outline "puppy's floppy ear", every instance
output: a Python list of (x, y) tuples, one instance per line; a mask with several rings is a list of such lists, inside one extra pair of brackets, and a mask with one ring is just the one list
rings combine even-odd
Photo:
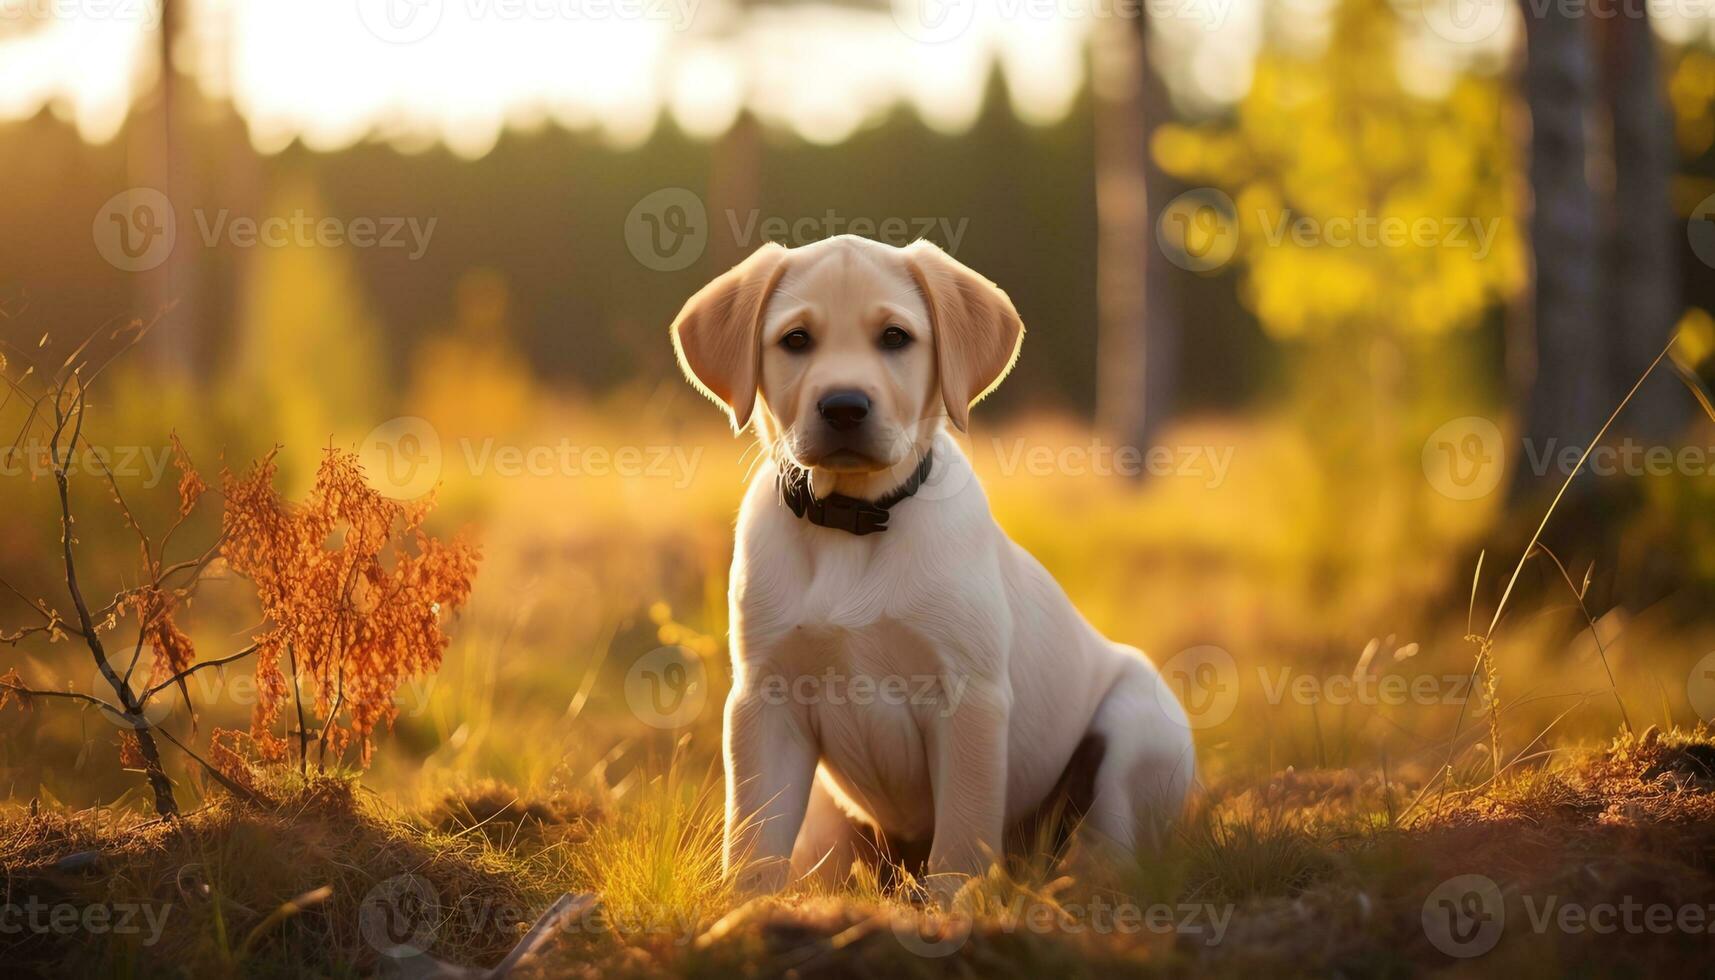
[(770, 241), (729, 271), (714, 279), (688, 300), (672, 324), (671, 334), (680, 365), (694, 387), (726, 408), (736, 432), (743, 429), (752, 415), (759, 378), (759, 337), (762, 318), (767, 302), (786, 267), (787, 248)]
[(968, 425), (969, 407), (993, 390), (1011, 369), (1018, 355), (1024, 331), (1022, 320), (1008, 296), (998, 286), (959, 262), (928, 240), (919, 240), (904, 250), (907, 265), (930, 312), (943, 400), (952, 423), (962, 432)]

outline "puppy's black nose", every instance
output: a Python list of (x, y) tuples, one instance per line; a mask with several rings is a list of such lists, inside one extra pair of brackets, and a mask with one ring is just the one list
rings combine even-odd
[(870, 407), (870, 400), (865, 394), (855, 391), (836, 391), (822, 398), (818, 403), (818, 411), (829, 426), (837, 431), (845, 431), (856, 427), (867, 417)]

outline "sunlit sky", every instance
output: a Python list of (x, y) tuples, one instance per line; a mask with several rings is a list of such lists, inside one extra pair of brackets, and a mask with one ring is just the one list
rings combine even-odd
[[(173, 54), (176, 65), (213, 97), (230, 100), (246, 121), (256, 148), (273, 153), (299, 140), (312, 149), (331, 152), (373, 138), (414, 150), (440, 143), (472, 159), (492, 149), (503, 131), (553, 125), (596, 132), (617, 147), (644, 142), (665, 117), (695, 136), (714, 138), (747, 106), (765, 122), (819, 143), (837, 143), (898, 105), (907, 105), (935, 129), (956, 133), (974, 123), (989, 73), (998, 64), (1018, 117), (1047, 124), (1067, 114), (1085, 80), (1085, 47), (1091, 31), (1116, 27), (1098, 12), (1129, 8), (1085, 0), (894, 0), (894, 6), (754, 5), (742, 10), (735, 0), (183, 0), (189, 30)], [(155, 82), (160, 0), (0, 0), (0, 120), (30, 117), (46, 106), (96, 143), (118, 134), (134, 97)], [(1265, 32), (1311, 50), (1325, 39), (1333, 0), (1149, 0), (1155, 27), (1153, 53), (1182, 112), (1215, 112), (1243, 97)], [(1506, 49), (1518, 31), (1510, 18), (1491, 33), (1454, 43), (1432, 29), (1409, 33), (1399, 54), (1402, 75), (1431, 97), (1461, 60)], [(1715, 39), (1715, 20), (1658, 18), (1657, 29), (1670, 40)], [(1431, 5), (1475, 0), (1420, 0)]]

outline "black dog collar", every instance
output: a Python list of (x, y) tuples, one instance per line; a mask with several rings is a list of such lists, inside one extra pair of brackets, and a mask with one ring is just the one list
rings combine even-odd
[(807, 471), (792, 466), (782, 471), (778, 479), (779, 490), (783, 501), (795, 516), (805, 519), (816, 525), (841, 530), (854, 535), (861, 536), (886, 530), (890, 508), (915, 494), (927, 479), (932, 465), (932, 453), (926, 453), (920, 465), (902, 485), (877, 500), (868, 501), (835, 493), (818, 501), (811, 492)]

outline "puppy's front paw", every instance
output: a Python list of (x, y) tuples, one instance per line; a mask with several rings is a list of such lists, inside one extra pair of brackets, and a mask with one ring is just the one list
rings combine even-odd
[(740, 869), (735, 876), (734, 885), (735, 890), (741, 898), (746, 898), (777, 893), (785, 888), (788, 880), (790, 867), (787, 860), (770, 860), (751, 863)]
[(926, 900), (931, 904), (943, 909), (952, 908), (956, 896), (973, 879), (968, 875), (957, 873), (934, 873), (926, 876), (922, 882)]

